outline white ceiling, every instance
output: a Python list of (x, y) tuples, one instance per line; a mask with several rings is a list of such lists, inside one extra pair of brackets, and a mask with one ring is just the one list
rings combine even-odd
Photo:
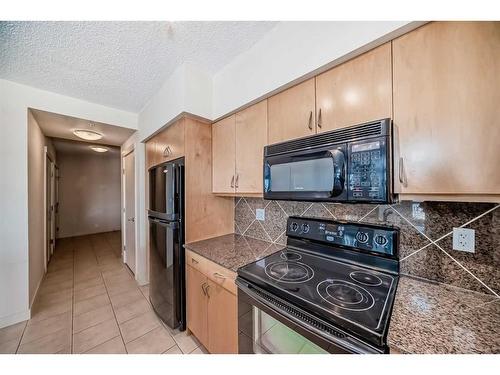
[(58, 155), (62, 154), (71, 155), (97, 155), (101, 157), (119, 157), (120, 153), (120, 148), (111, 146), (108, 146), (108, 152), (103, 153), (99, 153), (94, 151), (90, 148), (91, 144), (85, 142), (81, 142), (54, 138), (51, 140)]
[(134, 112), (140, 111), (147, 102), (176, 68), (185, 62), (194, 64), (205, 69), (213, 75), (236, 56), (249, 48), (274, 26), (276, 22), (239, 22), (0, 22), (0, 77), (9, 80), (97, 103)]
[(131, 129), (121, 127), (82, 119), (49, 112), (32, 109), (30, 110), (45, 136), (72, 140), (75, 141), (83, 141), (72, 133), (77, 129), (83, 129), (97, 131), (103, 135), (102, 139), (95, 141), (90, 141), (87, 143), (96, 144), (100, 144), (120, 146), (136, 131)]

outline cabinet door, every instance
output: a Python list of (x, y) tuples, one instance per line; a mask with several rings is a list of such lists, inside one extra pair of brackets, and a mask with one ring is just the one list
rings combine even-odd
[(235, 115), (232, 115), (212, 125), (212, 191), (215, 193), (235, 193)]
[(208, 348), (209, 352), (215, 354), (234, 354), (238, 353), (238, 326), (237, 303), (237, 297), (224, 288), (209, 280), (209, 287), (207, 291), (208, 295)]
[(147, 169), (155, 165), (156, 151), (156, 143), (154, 139), (150, 139), (150, 140), (146, 142), (146, 169)]
[(207, 301), (203, 288), (207, 281), (207, 277), (197, 270), (186, 264), (186, 290), (187, 324), (188, 328), (206, 348), (208, 344)]
[(500, 22), (435, 22), (426, 25), (393, 41), (394, 99), (394, 122), (399, 128), (400, 150), (406, 182), (401, 188), (401, 193), (421, 194), (500, 194), (500, 154), (499, 150), (500, 128), (498, 124), (500, 116)]
[(316, 77), (317, 122), (318, 132), (328, 131), (339, 128), (379, 119), (392, 117), (392, 95), (391, 44), (387, 43), (340, 65)]
[(267, 99), (240, 112), (235, 115), (236, 163), (236, 170), (235, 185), (237, 193), (263, 193), (263, 151), (264, 147), (267, 143)]
[(316, 130), (315, 125), (315, 82), (313, 78), (278, 94), (268, 99), (268, 143), (271, 144), (305, 136), (315, 134)]
[(157, 150), (159, 157), (160, 162), (163, 162), (175, 159), (184, 156), (184, 118), (172, 124), (160, 133), (157, 136)]

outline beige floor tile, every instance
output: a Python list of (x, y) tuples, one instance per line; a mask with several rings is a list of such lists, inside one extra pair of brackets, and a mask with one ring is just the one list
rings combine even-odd
[(136, 289), (137, 287), (137, 283), (133, 280), (131, 279), (127, 281), (122, 281), (111, 283), (106, 283), (106, 287), (109, 295), (111, 296), (125, 292), (129, 290)]
[(73, 288), (73, 282), (72, 280), (68, 280), (60, 283), (49, 285), (42, 283), (39, 290), (37, 294), (42, 295), (49, 293), (60, 292)]
[(190, 352), (189, 354), (208, 354), (208, 352), (203, 346), (199, 346), (199, 347)]
[(188, 336), (187, 331), (183, 331), (174, 335), (173, 337), (179, 347), (182, 351), (184, 353), (189, 353), (195, 349), (200, 346), (200, 344), (198, 340), (193, 336), (195, 335), (189, 335)]
[(170, 335), (163, 327), (159, 326), (159, 327), (132, 341), (126, 344), (127, 349), (128, 353), (135, 354), (161, 354), (175, 345), (176, 345), (174, 340)]
[(119, 329), (115, 319), (113, 318), (77, 333), (73, 337), (73, 353), (82, 353), (87, 351), (111, 339), (120, 335)]
[(0, 343), (0, 354), (15, 354), (19, 344), (19, 338), (17, 338), (12, 340)]
[(74, 316), (77, 316), (86, 312), (88, 312), (104, 306), (110, 304), (109, 298), (107, 294), (102, 294), (97, 296), (89, 298), (79, 302), (76, 302), (74, 306)]
[(36, 303), (45, 304), (55, 304), (67, 301), (72, 300), (73, 296), (73, 292), (72, 289), (64, 289), (66, 290), (56, 292), (41, 294), (36, 296)]
[(20, 345), (18, 353), (31, 354), (49, 354), (56, 353), (70, 346), (71, 344), (71, 331), (68, 329), (62, 329), (52, 333), (38, 339), (25, 344)]
[(84, 289), (79, 290), (75, 292), (74, 300), (75, 302), (79, 302), (92, 297), (95, 297), (99, 295), (107, 293), (105, 286), (103, 284), (99, 284), (99, 285)]
[(113, 310), (110, 304), (109, 304), (102, 307), (95, 309), (74, 317), (73, 322), (73, 332), (76, 333), (93, 326), (103, 322), (114, 318)]
[(121, 336), (118, 336), (114, 338), (103, 343), (84, 353), (85, 354), (126, 354), (127, 352), (123, 343)]
[(115, 294), (110, 296), (111, 302), (113, 306), (115, 309), (124, 305), (125, 305), (129, 304), (133, 302), (144, 298), (143, 294), (140, 291), (138, 287), (131, 289), (119, 294)]
[(121, 332), (124, 339), (125, 343), (127, 343), (143, 335), (152, 330), (160, 325), (159, 321), (154, 312), (150, 311), (151, 312), (144, 313), (121, 324), (120, 325)]
[(101, 276), (97, 276), (83, 281), (75, 281), (75, 285), (74, 288), (75, 292), (81, 290), (100, 285), (104, 285), (104, 282)]
[(173, 347), (163, 353), (164, 354), (183, 354), (183, 353), (177, 345), (174, 345)]
[(30, 320), (33, 322), (40, 321), (72, 310), (72, 300), (66, 300), (66, 301), (55, 303), (47, 303), (49, 304), (41, 303), (35, 303), (32, 309), (32, 315)]
[(80, 272), (75, 272), (74, 278), (75, 282), (82, 282), (96, 277), (101, 276), (100, 270), (98, 269), (91, 268)]
[(118, 323), (122, 323), (127, 321), (137, 316), (147, 312), (151, 310), (151, 307), (148, 301), (141, 297), (141, 299), (132, 302), (114, 309), (114, 310)]
[(135, 282), (134, 278), (130, 275), (128, 271), (125, 270), (121, 270), (121, 271), (104, 278), (106, 284), (112, 284), (120, 282), (124, 282), (133, 281)]
[(72, 321), (72, 317), (71, 310), (62, 314), (56, 315), (52, 317), (39, 321), (29, 321), (22, 338), (21, 344), (25, 344), (33, 341), (53, 333), (62, 329), (71, 330)]
[(0, 329), (0, 344), (12, 341), (13, 340), (17, 340), (19, 341), (22, 335), (28, 321), (24, 321), (19, 323), (6, 327)]
[(139, 287), (144, 296), (148, 299), (149, 299), (149, 283), (148, 285), (144, 285)]

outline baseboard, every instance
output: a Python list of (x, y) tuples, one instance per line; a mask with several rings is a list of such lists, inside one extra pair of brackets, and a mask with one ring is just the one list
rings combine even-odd
[(30, 319), (31, 313), (29, 309), (27, 311), (19, 312), (5, 317), (1, 317), (0, 320), (0, 329), (17, 323), (25, 321), (29, 319)]

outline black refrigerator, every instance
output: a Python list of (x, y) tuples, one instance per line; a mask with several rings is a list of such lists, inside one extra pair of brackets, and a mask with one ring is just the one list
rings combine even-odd
[(157, 315), (172, 329), (186, 330), (185, 283), (184, 225), (184, 158), (180, 158), (154, 167), (149, 170), (149, 208), (148, 212), (149, 228), (150, 256), (149, 289), (150, 301)]

